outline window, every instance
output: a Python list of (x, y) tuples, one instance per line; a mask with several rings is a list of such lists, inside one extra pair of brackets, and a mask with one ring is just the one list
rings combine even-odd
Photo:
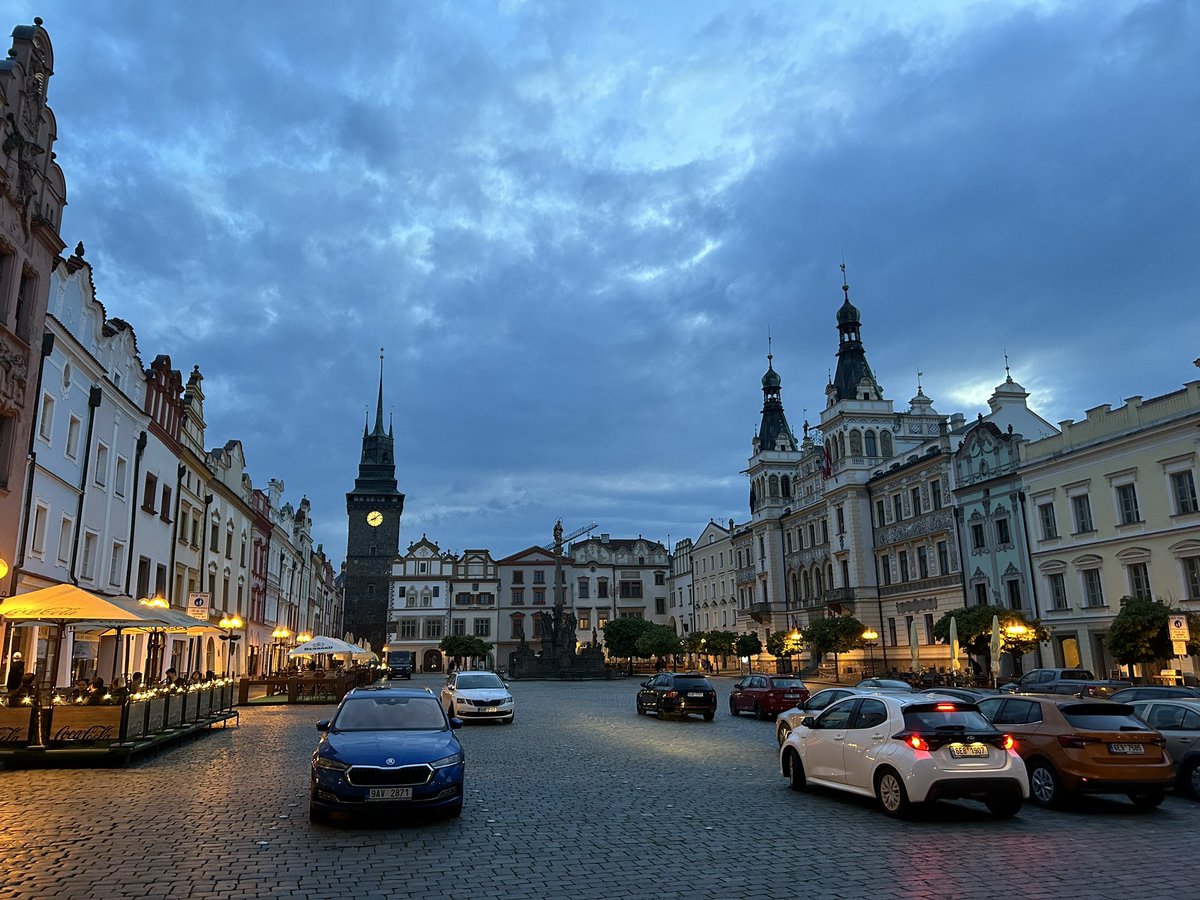
[(875, 505), (875, 514), (877, 527), (882, 527), (885, 523), (885, 503), (881, 500), (876, 500)]
[(1189, 470), (1172, 474), (1170, 477), (1172, 493), (1175, 501), (1175, 511), (1177, 515), (1196, 513), (1199, 509), (1196, 489), (1192, 471)]
[(408, 619), (401, 619), (399, 623), (399, 637), (402, 639), (416, 639), (418, 632), (418, 620), (410, 618)]
[(972, 540), (972, 549), (976, 551), (984, 550), (986, 546), (986, 542), (984, 528), (982, 523), (974, 523), (970, 525)]
[(40, 558), (44, 558), (47, 522), (49, 510), (46, 506), (38, 504), (35, 510), (33, 525), (30, 536), (30, 553)]
[(1016, 610), (1021, 608), (1022, 602), (1020, 586), (1020, 582), (1015, 579), (1007, 579), (1005, 584), (1009, 608)]
[(660, 615), (664, 615), (666, 611), (665, 606), (665, 598), (659, 597), (655, 598), (656, 614)]
[(976, 605), (985, 606), (989, 604), (989, 596), (987, 584), (981, 582), (973, 585), (975, 595)]
[(1075, 533), (1086, 533), (1094, 530), (1093, 521), (1090, 506), (1090, 498), (1088, 494), (1082, 494), (1071, 497), (1071, 502), (1074, 521)]
[(418, 566), (418, 572), (421, 574), (426, 574), (428, 570), (428, 566), (427, 562), (420, 562)]
[(882, 577), (882, 581), (884, 585), (891, 585), (891, 575), (890, 556), (885, 554), (880, 559), (880, 569)]
[(942, 492), (941, 488), (940, 479), (936, 479), (929, 483), (932, 509), (937, 510), (942, 508), (943, 504)]
[(585, 631), (591, 628), (590, 619), (590, 611), (581, 611), (578, 617), (578, 621), (577, 626), (579, 630), (583, 630)]
[(466, 632), (466, 620), (463, 618), (456, 618), (452, 620), (452, 634), (456, 636), (465, 636)]
[(546, 584), (545, 574), (544, 570), (535, 570), (533, 573), (533, 584)]
[(844, 511), (843, 507), (839, 506), (836, 509), (837, 533), (840, 534), (845, 534), (845, 524)]
[(578, 579), (578, 585), (577, 594), (580, 599), (590, 599), (590, 580), (585, 577)]
[(532, 603), (535, 605), (545, 605), (545, 589), (534, 589)]
[(1200, 558), (1194, 557), (1187, 557), (1182, 560), (1184, 572), (1186, 598), (1190, 600), (1200, 599)]
[(514, 605), (524, 605), (524, 594), (523, 590), (513, 589), (511, 593), (511, 603)]
[(1116, 487), (1119, 524), (1124, 525), (1134, 524), (1140, 521), (1140, 516), (1137, 499), (1135, 484), (1124, 484)]
[(919, 487), (915, 487), (910, 490), (910, 497), (912, 505), (912, 514), (915, 516), (920, 514), (921, 510), (921, 492)]
[(901, 583), (909, 581), (909, 568), (908, 555), (907, 551), (899, 551), (898, 556)]
[[(233, 541), (233, 535), (232, 531), (227, 531), (225, 543), (225, 555), (226, 559), (232, 559)], [(169, 489), (164, 488), (164, 499), (169, 499)]]
[(127, 478), (127, 461), (124, 457), (118, 456), (116, 461), (113, 490), (116, 497), (125, 497)]
[(662, 572), (655, 572), (655, 586), (665, 586), (665, 574)]
[(490, 636), (490, 620), (486, 618), (475, 618), (473, 621), (473, 632), (474, 636), (484, 638)]
[(100, 487), (104, 487), (107, 482), (109, 458), (109, 448), (101, 443), (97, 443), (94, 466), (94, 484)]
[(81, 574), (83, 578), (90, 580), (94, 578), (96, 559), (96, 552), (98, 537), (96, 533), (92, 532), (85, 532), (83, 539), (82, 558), (82, 569)]
[(1058, 610), (1064, 610), (1068, 609), (1068, 600), (1066, 590), (1065, 579), (1062, 573), (1053, 573), (1046, 576), (1047, 580), (1051, 602), (1051, 609)]
[(602, 578), (598, 580), (598, 598), (605, 599), (609, 598), (609, 588), (607, 579)]
[(938, 560), (938, 574), (943, 575), (950, 573), (950, 568), (948, 546), (948, 542), (943, 540), (936, 543), (936, 549)]
[(162, 499), (160, 513), (160, 518), (165, 522), (171, 522), (170, 514), (171, 510), (172, 490), (170, 486), (164, 485), (162, 488)]
[(619, 585), (621, 599), (642, 599), (643, 595), (643, 590), (641, 580), (622, 580)]
[(1093, 568), (1082, 571), (1082, 577), (1084, 593), (1084, 606), (1091, 607), (1104, 606), (1102, 583), (1099, 569)]
[(931, 612), (924, 615), (924, 622), (926, 643), (933, 644), (935, 640), (934, 635), (934, 616)]
[(1012, 542), (1008, 518), (997, 518), (996, 523), (998, 545), (1002, 546), (1011, 544)]
[(888, 622), (888, 628), (889, 644), (893, 646), (897, 646), (897, 627), (895, 617), (889, 617)]
[(927, 550), (924, 546), (917, 549), (918, 569), (920, 578), (929, 578), (929, 572)]
[(894, 520), (898, 521), (903, 518), (902, 505), (902, 498), (900, 494), (897, 494), (892, 497), (893, 505)]
[(523, 619), (522, 615), (518, 614), (510, 617), (511, 636), (515, 639), (524, 637)]
[(110, 565), (109, 582), (110, 585), (119, 585), (122, 583), (124, 547), (120, 542), (113, 542)]
[(1130, 563), (1127, 568), (1130, 591), (1130, 596), (1136, 599), (1151, 599), (1150, 583), (1147, 566), (1144, 562)]
[(43, 394), (41, 414), (38, 427), (38, 435), (45, 442), (50, 444), (52, 436), (55, 402), (49, 394)]
[(65, 449), (66, 456), (71, 459), (76, 459), (78, 455), (81, 427), (81, 420), (72, 414), (69, 418), (68, 426), (67, 439)]
[(512, 574), (512, 584), (524, 584), (524, 574), (523, 570), (514, 570)]
[(71, 542), (73, 531), (73, 524), (70, 518), (63, 517), (60, 523), (60, 530), (57, 555), (58, 562), (62, 564), (68, 564), (70, 560)]
[(1038, 514), (1041, 527), (1042, 540), (1048, 540), (1053, 539), (1058, 537), (1058, 533), (1053, 504), (1051, 503), (1038, 504)]
[(608, 617), (607, 613), (598, 613), (597, 620), (597, 627), (602, 631), (606, 625), (608, 621)]

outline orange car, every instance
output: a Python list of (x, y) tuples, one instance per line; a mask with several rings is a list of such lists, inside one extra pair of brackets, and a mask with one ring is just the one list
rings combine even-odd
[(1149, 810), (1160, 805), (1175, 776), (1175, 767), (1166, 751), (1164, 737), (1136, 716), (1132, 706), (1108, 701), (1061, 696), (1016, 695), (1009, 697), (990, 697), (978, 702), (979, 709), (994, 725), (1013, 736), (1019, 754), (1027, 764), (1031, 799), (1041, 806), (1056, 806), (1066, 793), (1125, 793), (1136, 807)]

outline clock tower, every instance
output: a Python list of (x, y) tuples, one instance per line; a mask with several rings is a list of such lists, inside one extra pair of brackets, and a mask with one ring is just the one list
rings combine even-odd
[(370, 432), (364, 423), (360, 464), (353, 490), (347, 493), (348, 533), (344, 589), (344, 628), (353, 634), (355, 640), (366, 638), (374, 651), (381, 652), (388, 636), (391, 566), (399, 550), (400, 522), (405, 497), (397, 488), (394, 454), (394, 438), (390, 425), (386, 432), (383, 426), (383, 357), (381, 348), (380, 361), (380, 377), (375, 425)]

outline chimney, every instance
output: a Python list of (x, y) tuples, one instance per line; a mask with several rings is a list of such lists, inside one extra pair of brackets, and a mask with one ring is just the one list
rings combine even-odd
[(600, 540), (602, 544), (608, 544), (610, 539), (610, 533), (601, 533)]

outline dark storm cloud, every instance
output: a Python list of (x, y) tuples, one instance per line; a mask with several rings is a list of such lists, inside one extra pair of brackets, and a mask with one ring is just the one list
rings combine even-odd
[(1194, 374), (1200, 145), (1200, 15), (1194, 2), (941, 5), (510, 3), (489, 4), (107, 4), (102, 8), (26, 3), (11, 24), (43, 15), (56, 47), (56, 75), (50, 88), (69, 193), (63, 239), (85, 241), (107, 309), (135, 324), (144, 358), (166, 351), (180, 368), (204, 371), (210, 446), (241, 438), (256, 485), (281, 476), (291, 498), (311, 497), (318, 538), (337, 556), (344, 540), (343, 496), (354, 478), (365, 406), (373, 414), (380, 345), (387, 346), (385, 415), (394, 414), (407, 541), (425, 532), (445, 548), (488, 547), (500, 555), (546, 540), (556, 515), (570, 528), (593, 520), (613, 535), (695, 536), (709, 520), (744, 516), (743, 469), (759, 414), (769, 327), (792, 426), (818, 421), (827, 369), (833, 366), (843, 252), (873, 367), (900, 409), (915, 391), (917, 368), (940, 411), (973, 413), (1003, 376), (1003, 351), (1051, 421), (1128, 393), (1157, 394)]

